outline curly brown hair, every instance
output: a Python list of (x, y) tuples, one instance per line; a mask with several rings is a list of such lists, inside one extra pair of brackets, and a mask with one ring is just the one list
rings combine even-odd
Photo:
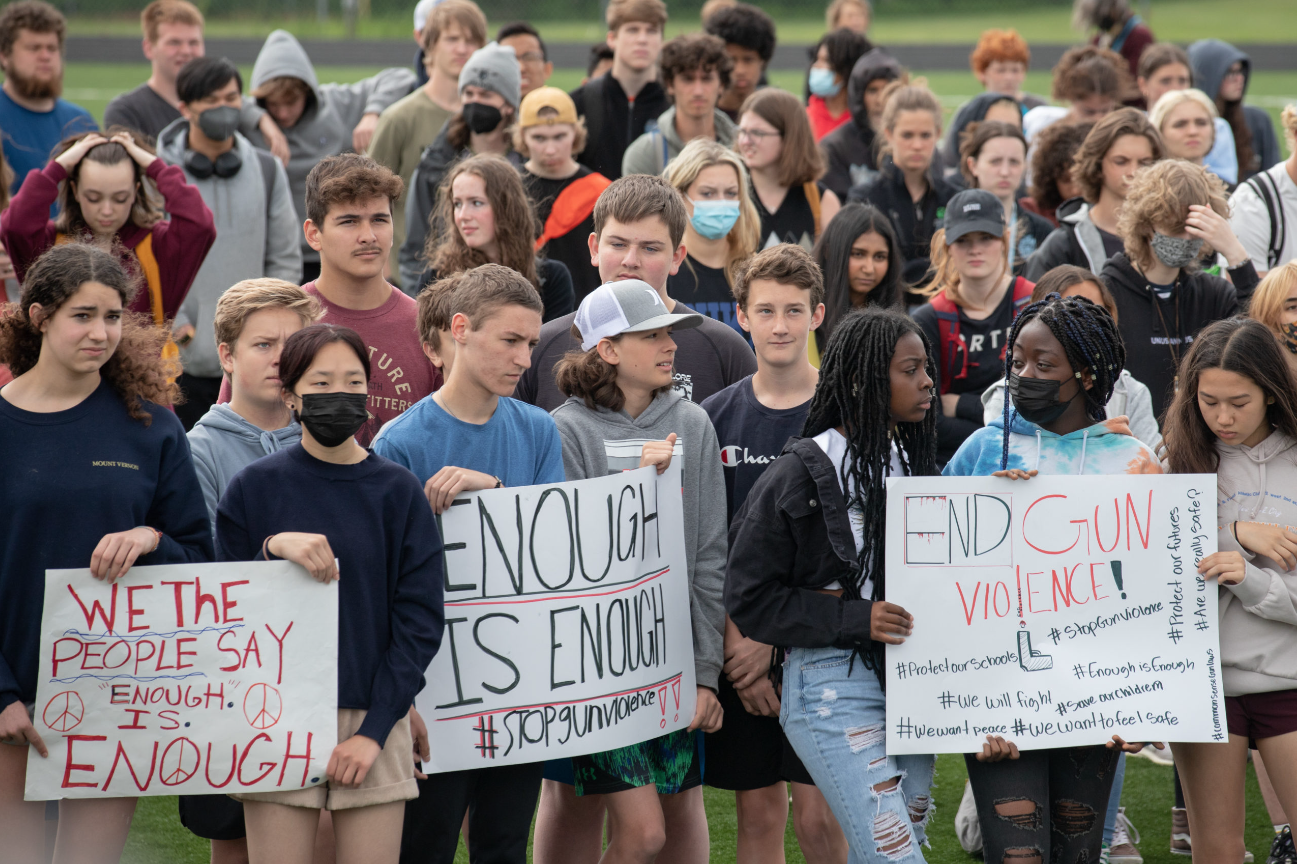
[(368, 156), (355, 153), (345, 153), (325, 158), (316, 163), (307, 176), (305, 186), (305, 216), (318, 227), (322, 227), (331, 207), (336, 204), (350, 204), (367, 201), (380, 197), (387, 198), (391, 207), (404, 190), (401, 178)]
[(533, 205), (524, 188), (518, 171), (502, 157), (492, 154), (482, 154), (468, 158), (454, 166), (447, 174), (439, 189), (437, 211), (433, 224), (446, 227), (442, 232), (429, 232), (424, 251), (425, 258), (441, 277), (490, 263), (485, 253), (466, 244), (454, 222), (453, 182), (463, 174), (473, 174), (482, 179), (495, 222), (495, 237), (501, 264), (519, 273), (536, 288), (538, 284), (534, 243), (539, 233)]
[(1062, 181), (1070, 181), (1074, 157), (1093, 128), (1094, 123), (1075, 123), (1057, 122), (1049, 126), (1037, 136), (1031, 159), (1031, 173), (1032, 179), (1029, 191), (1041, 213), (1054, 213), (1065, 200), (1057, 185)]
[(1052, 98), (1060, 102), (1076, 102), (1095, 95), (1108, 96), (1119, 102), (1131, 98), (1136, 92), (1127, 61), (1114, 51), (1090, 45), (1073, 47), (1065, 52), (1052, 71)]
[[(1128, 189), (1128, 196), (1119, 214), (1117, 227), (1129, 259), (1142, 273), (1155, 262), (1150, 242), (1155, 231), (1160, 229), (1169, 233), (1178, 233), (1183, 230), (1191, 205), (1208, 206), (1225, 219), (1230, 213), (1225, 183), (1202, 166), (1176, 159), (1166, 159), (1137, 172)], [(1197, 260), (1184, 269), (1197, 268)]]
[(60, 50), (64, 47), (66, 28), (65, 18), (54, 6), (40, 0), (22, 0), (8, 4), (0, 15), (0, 54), (9, 55), (18, 36), (19, 31), (24, 29), (36, 33), (56, 33)]
[(670, 86), (676, 76), (688, 72), (717, 72), (722, 90), (729, 87), (733, 61), (725, 50), (725, 43), (717, 36), (697, 33), (675, 37), (663, 46), (660, 56), (660, 78), (664, 87)]
[[(126, 161), (132, 166), (134, 177), (134, 200), (129, 217), (131, 222), (142, 228), (150, 228), (163, 218), (164, 208), (161, 196), (153, 182), (122, 144), (110, 140), (89, 149), (59, 186), (58, 201), (60, 213), (55, 225), (60, 233), (84, 237), (92, 233), (84, 218), (74, 188), (79, 181), (82, 167), (87, 161), (105, 165), (116, 165)], [(120, 133), (128, 133), (138, 146), (152, 154), (157, 153), (151, 141), (140, 133), (119, 125), (114, 125), (102, 133), (93, 130), (65, 138), (55, 147), (50, 160), (56, 159), (85, 137), (101, 134), (109, 138)]]
[[(575, 396), (582, 399), (587, 408), (594, 410), (599, 406), (614, 412), (621, 411), (625, 403), (625, 396), (617, 383), (617, 367), (607, 362), (601, 357), (596, 347), (588, 351), (572, 350), (564, 354), (554, 366), (554, 374), (557, 387), (566, 396)], [(652, 391), (651, 398), (655, 398), (661, 393), (671, 389), (672, 385), (668, 384)], [(577, 326), (572, 325), (571, 333), (579, 343), (583, 338)], [(626, 333), (604, 338), (615, 343), (619, 342)]]
[[(115, 255), (88, 244), (68, 243), (53, 247), (38, 258), (27, 272), (19, 304), (8, 304), (0, 318), (0, 362), (6, 363), (16, 378), (34, 368), (39, 358), (43, 339), (39, 325), (75, 295), (84, 283), (95, 282), (115, 290), (125, 307), (135, 295), (137, 287)], [(180, 402), (180, 390), (171, 379), (176, 370), (161, 355), (169, 336), (167, 328), (154, 326), (146, 316), (127, 312), (123, 314), (121, 339), (116, 349), (99, 370), (101, 377), (124, 403), (130, 416), (148, 427), (153, 417), (143, 404), (145, 400), (167, 408)], [(31, 308), (35, 303), (42, 307), (41, 318), (31, 319)]]

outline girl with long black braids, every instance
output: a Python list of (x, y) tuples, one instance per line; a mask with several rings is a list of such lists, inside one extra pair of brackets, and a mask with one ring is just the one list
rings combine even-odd
[(859, 862), (922, 862), (934, 759), (931, 755), (890, 756), (885, 752), (884, 644), (900, 644), (912, 632), (913, 618), (904, 608), (884, 601), (885, 477), (936, 475), (936, 431), (933, 407), (933, 371), (922, 330), (902, 312), (872, 306), (841, 319), (826, 349), (802, 438), (793, 439), (757, 482), (732, 525), (725, 593), (727, 611), (744, 636), (789, 649), (784, 665), (780, 720), (788, 739), (825, 796)]
[[(1105, 421), (1107, 404), (1125, 364), (1126, 352), (1115, 322), (1106, 310), (1081, 297), (1054, 294), (1025, 308), (1010, 330), (1005, 366), (1006, 386), (1013, 400), (1006, 400), (1002, 416), (969, 437), (943, 471), (946, 476), (993, 476), (1025, 481), (1039, 474), (1130, 474), (1163, 473), (1152, 450), (1131, 435), (1122, 416)], [(1144, 745), (1127, 743), (1117, 736), (1104, 745), (1020, 751), (1012, 741), (989, 735), (982, 751), (965, 757), (983, 836), (985, 861), (1018, 860), (1026, 864), (1043, 864), (1048, 861), (1099, 860), (1108, 803), (1121, 752), (1138, 752)]]

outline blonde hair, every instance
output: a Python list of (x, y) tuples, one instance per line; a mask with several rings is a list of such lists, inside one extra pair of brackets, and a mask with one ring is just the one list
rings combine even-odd
[(451, 24), (457, 24), (479, 48), (486, 44), (487, 22), (485, 15), (473, 0), (442, 0), (430, 11), (422, 33), (422, 47), (426, 54), (431, 54), (442, 32)]
[(1271, 269), (1258, 285), (1253, 293), (1249, 308), (1248, 316), (1266, 326), (1276, 334), (1280, 333), (1279, 319), (1285, 303), (1298, 287), (1298, 261), (1292, 261)]
[(298, 286), (284, 280), (266, 277), (244, 280), (233, 285), (222, 294), (217, 303), (213, 323), (217, 344), (228, 344), (232, 349), (252, 314), (270, 308), (284, 309), (298, 314), (304, 327), (314, 323), (322, 317), (323, 309), (317, 299)]
[(727, 236), (728, 249), (725, 270), (727, 280), (733, 287), (735, 272), (741, 263), (757, 251), (760, 240), (760, 218), (750, 196), (748, 172), (742, 160), (736, 152), (712, 140), (697, 138), (689, 142), (664, 170), (663, 178), (685, 198), (689, 188), (705, 169), (718, 165), (728, 165), (735, 170), (739, 193), (739, 217)]
[[(944, 228), (937, 228), (930, 241), (930, 273), (934, 276), (928, 285), (915, 290), (925, 296), (932, 297), (944, 291), (948, 299), (962, 308), (966, 303), (960, 293), (960, 275), (948, 250)], [(999, 254), (1001, 269), (998, 278), (1003, 277), (1008, 267), (1008, 260), (1004, 250), (1010, 248), (1010, 234), (1008, 228), (1001, 237), (1002, 250)]]
[(868, 20), (872, 17), (872, 6), (869, 0), (832, 0), (826, 11), (826, 30), (831, 31), (838, 29), (841, 25), (837, 22), (845, 9), (850, 6), (856, 6), (863, 12)]
[(625, 24), (635, 22), (647, 23), (657, 25), (660, 30), (665, 28), (668, 18), (668, 10), (663, 0), (610, 0), (606, 10), (607, 31), (616, 32)]
[(1209, 118), (1212, 131), (1212, 140), (1215, 144), (1216, 129), (1214, 120), (1219, 116), (1213, 101), (1197, 87), (1184, 90), (1173, 90), (1165, 92), (1151, 108), (1149, 114), (1149, 120), (1161, 135), (1163, 131), (1163, 124), (1169, 114), (1178, 106), (1187, 102), (1193, 102), (1205, 111)]
[(159, 38), (159, 27), (165, 24), (204, 27), (204, 17), (196, 6), (186, 0), (154, 0), (144, 8), (141, 14), (141, 27), (146, 40), (151, 43), (156, 43)]
[(1291, 151), (1294, 147), (1293, 140), (1298, 137), (1298, 108), (1296, 108), (1294, 103), (1288, 103), (1281, 112), (1281, 124), (1285, 135), (1289, 140), (1289, 144)]
[(1137, 172), (1132, 181), (1118, 219), (1118, 233), (1122, 237), (1126, 253), (1132, 262), (1143, 271), (1153, 264), (1155, 258), (1149, 245), (1156, 226), (1178, 234), (1183, 228), (1191, 205), (1196, 204), (1210, 207), (1222, 217), (1228, 217), (1229, 211), (1224, 183), (1202, 166), (1181, 160), (1163, 160)]

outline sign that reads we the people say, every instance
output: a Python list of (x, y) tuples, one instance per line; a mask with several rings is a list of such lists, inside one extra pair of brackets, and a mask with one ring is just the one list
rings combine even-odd
[(324, 783), (326, 765), (336, 744), (338, 583), (318, 584), (296, 563), (277, 561), (135, 567), (112, 585), (92, 578), (89, 570), (47, 570), (41, 635), (38, 686), (33, 725), (50, 750), (47, 759), (29, 749), (25, 796), (29, 801), (65, 798), (287, 791)]
[(1023, 749), (1099, 744), (1116, 734), (1128, 741), (1223, 741), (1226, 735), (1219, 662), (1217, 583), (1198, 576), (1197, 562), (1217, 550), (1216, 479), (1209, 475), (1123, 475), (1119, 476), (1039, 476), (1026, 481), (991, 478), (905, 478), (888, 480), (887, 599), (904, 607), (916, 617), (913, 633), (902, 645), (887, 647), (887, 746), (890, 753), (972, 752), (980, 749), (987, 734), (1004, 736)]
[(689, 590), (685, 555), (679, 459), (662, 476), (649, 467), (581, 481), (479, 492), (462, 496), (439, 520), (446, 551), (445, 635), (415, 704), (428, 725), (432, 757), (423, 770), (436, 772), (537, 761), (614, 749), (690, 725), (696, 700)]

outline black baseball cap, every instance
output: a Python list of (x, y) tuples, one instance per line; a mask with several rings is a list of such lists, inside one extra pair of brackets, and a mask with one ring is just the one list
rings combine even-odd
[(946, 206), (944, 222), (945, 241), (948, 246), (959, 238), (971, 232), (982, 232), (1001, 238), (1006, 230), (1003, 204), (996, 197), (986, 190), (978, 189), (966, 189), (953, 196)]

